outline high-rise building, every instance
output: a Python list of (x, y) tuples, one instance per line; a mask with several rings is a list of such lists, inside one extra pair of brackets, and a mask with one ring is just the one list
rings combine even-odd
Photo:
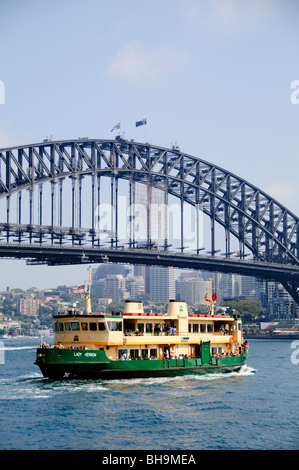
[(297, 313), (298, 309), (296, 304), (290, 295), (279, 282), (275, 281), (268, 281), (267, 289), (268, 291), (268, 304), (266, 310), (266, 312), (270, 318), (274, 319), (278, 319), (295, 318)]
[(169, 267), (160, 267), (150, 266), (150, 284), (149, 288), (150, 294), (150, 300), (154, 302), (168, 303), (170, 299), (175, 299), (175, 268)]
[(258, 281), (255, 277), (249, 276), (242, 276), (241, 279), (241, 288), (242, 298), (251, 299), (259, 299), (259, 285)]
[(109, 274), (104, 281), (104, 297), (113, 299), (113, 301), (117, 301), (118, 302), (129, 297), (129, 293), (127, 291), (125, 287), (125, 280), (123, 276), (115, 274), (117, 275)]
[(145, 291), (144, 290), (145, 285), (145, 281), (143, 276), (134, 276), (134, 277), (130, 279), (130, 286), (129, 284), (130, 295), (131, 299), (138, 299), (140, 295), (143, 295)]
[(101, 298), (104, 296), (105, 280), (106, 279), (99, 279), (101, 280), (96, 280), (92, 282), (91, 287), (91, 297)]
[(176, 282), (176, 296), (177, 300), (183, 300), (187, 302), (187, 304), (194, 305), (205, 304), (206, 302), (204, 298), (207, 293), (209, 295), (210, 286), (210, 282), (197, 278), (179, 278)]
[(100, 280), (105, 278), (109, 275), (121, 275), (125, 278), (133, 269), (132, 265), (126, 264), (125, 264), (104, 263), (99, 266), (93, 273), (92, 277), (92, 281), (95, 281)]

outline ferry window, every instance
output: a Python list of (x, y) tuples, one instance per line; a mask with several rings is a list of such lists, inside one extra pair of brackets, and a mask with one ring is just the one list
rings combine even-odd
[(221, 354), (222, 352), (222, 347), (219, 347), (218, 349), (218, 353)]
[(214, 355), (217, 353), (217, 347), (212, 347), (211, 350), (211, 354)]
[(126, 358), (127, 356), (127, 349), (119, 349), (118, 352), (118, 359), (122, 359), (121, 358), (123, 354), (126, 354)]
[(195, 323), (193, 325), (193, 333), (198, 333), (199, 330), (198, 325), (199, 324)]
[(153, 327), (152, 323), (146, 323), (146, 333), (152, 333)]
[(122, 331), (122, 322), (116, 321), (107, 321), (109, 331)]
[(144, 332), (144, 323), (137, 323), (137, 328), (141, 334), (142, 333)]
[(54, 324), (55, 331), (58, 332), (59, 331), (58, 324), (56, 321)]
[(130, 357), (133, 358), (138, 358), (139, 356), (139, 349), (130, 349)]
[(156, 348), (154, 349), (150, 349), (150, 357), (152, 357), (156, 358), (157, 356), (157, 349)]
[(148, 356), (148, 349), (141, 349), (141, 355), (143, 358), (147, 358)]
[(65, 324), (65, 329), (66, 331), (70, 331), (70, 325), (67, 321)]
[(81, 325), (81, 327), (83, 331), (87, 331), (88, 330), (88, 326), (87, 322), (82, 322)]
[(200, 331), (201, 333), (205, 333), (206, 331), (206, 324), (200, 324)]
[(98, 322), (99, 331), (104, 331), (106, 330), (105, 323), (103, 322)]
[(208, 333), (212, 333), (213, 331), (213, 324), (207, 324), (207, 331)]
[(90, 331), (96, 331), (97, 329), (97, 323), (93, 322), (90, 322), (89, 327)]
[(188, 329), (189, 333), (193, 332), (192, 331), (192, 328), (190, 323), (189, 322)]
[(59, 323), (59, 329), (60, 331), (64, 331), (64, 324), (63, 323)]
[(80, 329), (80, 327), (79, 322), (71, 322), (71, 326), (73, 331), (76, 331)]
[(242, 323), (238, 322), (238, 330), (241, 331), (241, 324)]

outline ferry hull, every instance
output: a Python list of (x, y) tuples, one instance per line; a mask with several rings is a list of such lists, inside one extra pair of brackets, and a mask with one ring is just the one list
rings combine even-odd
[(125, 361), (117, 360), (109, 360), (104, 351), (83, 351), (48, 349), (38, 349), (36, 362), (45, 378), (58, 379), (66, 378), (71, 379), (110, 379), (133, 378), (162, 377), (170, 377), (188, 375), (199, 375), (215, 373), (228, 373), (233, 371), (238, 372), (245, 362), (245, 356), (211, 358), (210, 363), (202, 363), (201, 358), (167, 359), (141, 360)]

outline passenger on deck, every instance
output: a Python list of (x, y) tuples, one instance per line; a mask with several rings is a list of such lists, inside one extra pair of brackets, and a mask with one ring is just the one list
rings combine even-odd
[(158, 336), (160, 336), (161, 330), (160, 324), (156, 324), (154, 328), (154, 333)]

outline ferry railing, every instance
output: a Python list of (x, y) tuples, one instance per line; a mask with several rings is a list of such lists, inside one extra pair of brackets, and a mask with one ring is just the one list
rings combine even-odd
[(168, 336), (166, 337), (185, 336), (201, 335), (226, 336), (230, 336), (235, 332), (223, 331), (214, 331), (208, 332), (210, 331), (200, 332), (202, 331), (195, 332), (177, 331), (173, 333), (165, 332), (156, 333), (154, 332), (124, 332), (124, 336), (127, 337), (163, 337)]

